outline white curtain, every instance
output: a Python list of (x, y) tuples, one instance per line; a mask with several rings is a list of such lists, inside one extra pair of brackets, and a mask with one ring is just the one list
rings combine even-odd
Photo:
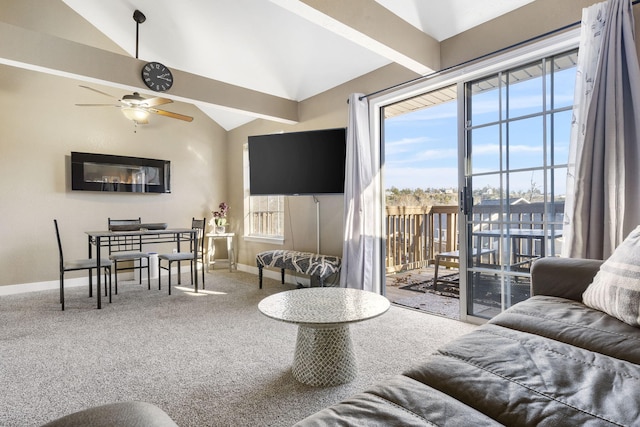
[(575, 200), (575, 177), (577, 154), (582, 152), (584, 142), (587, 113), (593, 91), (594, 81), (601, 46), (607, 6), (606, 1), (583, 9), (581, 24), (581, 35), (574, 93), (574, 104), (569, 152), (563, 236), (564, 234), (563, 256), (570, 256), (571, 250), (575, 250), (581, 245), (575, 240), (580, 240), (580, 236), (573, 237), (572, 219)]
[(635, 45), (634, 24), (631, 0), (610, 0), (605, 3), (597, 4), (583, 11), (581, 42), (579, 52), (574, 113), (571, 136), (565, 217), (563, 256), (606, 259), (630, 231), (640, 224), (640, 103), (640, 69)]
[(377, 178), (379, 169), (376, 151), (371, 143), (368, 100), (363, 95), (355, 93), (349, 96), (349, 113), (347, 135), (344, 204), (344, 236), (341, 278), (341, 286), (381, 293), (381, 266), (378, 188)]

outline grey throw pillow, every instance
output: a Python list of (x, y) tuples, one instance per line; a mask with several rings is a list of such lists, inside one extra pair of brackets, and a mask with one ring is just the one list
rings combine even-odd
[(616, 248), (612, 255), (605, 261), (591, 283), (583, 294), (583, 303), (590, 307), (604, 312), (632, 326), (640, 327), (640, 225)]

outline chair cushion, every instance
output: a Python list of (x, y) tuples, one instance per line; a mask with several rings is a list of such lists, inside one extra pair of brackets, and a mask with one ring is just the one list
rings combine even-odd
[(194, 254), (190, 252), (179, 252), (177, 253), (160, 254), (157, 258), (170, 261), (174, 261), (193, 260), (194, 258)]
[(602, 264), (599, 271), (583, 294), (583, 301), (585, 305), (604, 312), (632, 326), (640, 326), (640, 225), (615, 249), (611, 256)]
[(122, 253), (113, 253), (108, 257), (112, 260), (130, 260), (142, 258), (148, 258), (150, 254), (143, 252), (124, 252)]
[[(97, 264), (96, 259), (80, 259), (76, 260), (64, 261), (64, 270), (77, 269), (83, 269), (96, 268)], [(110, 267), (112, 264), (111, 260), (105, 258), (101, 258), (101, 268), (106, 267)]]

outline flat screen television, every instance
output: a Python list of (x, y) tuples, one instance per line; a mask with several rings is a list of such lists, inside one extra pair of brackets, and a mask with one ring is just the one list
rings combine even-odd
[(340, 194), (344, 192), (346, 144), (346, 128), (331, 129), (255, 136), (250, 136), (248, 140), (250, 184), (250, 195), (307, 195)]

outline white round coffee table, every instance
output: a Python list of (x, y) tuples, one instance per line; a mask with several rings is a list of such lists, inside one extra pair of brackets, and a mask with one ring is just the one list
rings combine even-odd
[(385, 313), (391, 307), (388, 299), (372, 292), (353, 289), (323, 287), (299, 289), (278, 293), (265, 298), (258, 305), (259, 310), (269, 318), (299, 325), (292, 372), (297, 381), (314, 386), (331, 386), (345, 383), (354, 379), (357, 373), (355, 356), (349, 330), (349, 324), (373, 318)]

